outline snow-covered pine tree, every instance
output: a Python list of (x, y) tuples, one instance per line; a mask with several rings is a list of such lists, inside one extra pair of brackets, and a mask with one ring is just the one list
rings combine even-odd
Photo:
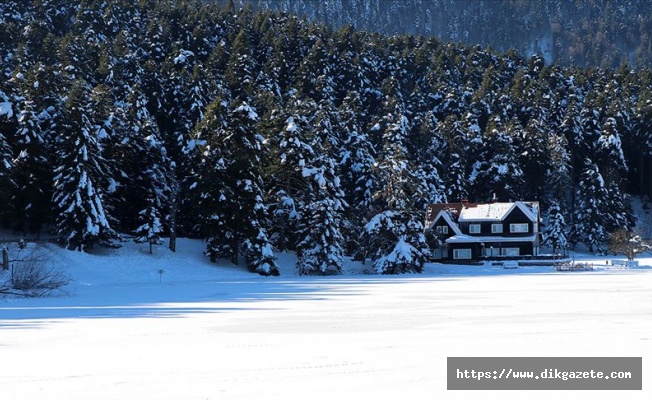
[(446, 150), (442, 161), (444, 174), (443, 178), (445, 186), (445, 192), (446, 198), (450, 201), (459, 201), (469, 198), (469, 191), (470, 185), (468, 172), (470, 159), (467, 155), (471, 154), (466, 134), (463, 132), (462, 123), (454, 116), (452, 115), (447, 117), (441, 126), (441, 130), (447, 143)]
[(244, 25), (233, 41), (229, 60), (225, 74), (225, 81), (228, 85), (234, 97), (245, 96), (252, 91), (251, 87), (254, 83), (256, 64), (256, 60), (252, 51), (253, 47), (250, 41), (250, 27)]
[(339, 165), (341, 172), (343, 189), (347, 195), (346, 200), (352, 210), (359, 212), (370, 208), (374, 187), (375, 175), (373, 170), (375, 162), (375, 151), (372, 144), (363, 129), (359, 120), (359, 113), (363, 112), (358, 92), (349, 92), (340, 107), (339, 112), (343, 143), (340, 148)]
[(364, 229), (368, 239), (368, 256), (374, 260), (373, 268), (375, 273), (384, 274), (395, 274), (413, 272), (422, 272), (426, 247), (426, 240), (424, 235), (420, 233), (423, 229), (422, 224), (414, 219), (409, 221), (398, 211), (387, 210), (378, 213), (365, 225)]
[[(11, 177), (11, 171), (13, 162), (12, 157), (12, 152), (10, 147), (7, 142), (5, 137), (0, 132), (0, 186), (1, 188), (0, 193), (3, 193), (3, 197), (7, 196), (11, 191), (11, 189), (15, 186), (12, 182)], [(7, 204), (8, 202), (6, 198), (2, 199), (5, 201), (3, 204)]]
[(340, 129), (342, 133), (342, 145), (339, 149), (338, 167), (342, 181), (341, 185), (348, 205), (346, 219), (343, 229), (348, 239), (349, 246), (346, 250), (348, 254), (352, 254), (357, 258), (364, 259), (363, 254), (365, 247), (362, 243), (364, 225), (371, 216), (373, 199), (372, 197), (376, 189), (377, 176), (374, 170), (375, 161), (375, 150), (368, 136), (363, 129), (360, 115), (363, 111), (359, 93), (352, 91), (347, 94), (339, 109)]
[(136, 183), (135, 189), (142, 193), (145, 206), (138, 214), (138, 218), (140, 225), (135, 232), (135, 241), (139, 243), (149, 242), (151, 251), (151, 244), (161, 244), (161, 235), (164, 230), (164, 213), (168, 209), (170, 190), (168, 173), (170, 169), (171, 161), (166, 157), (165, 149), (162, 144), (157, 138), (157, 134), (153, 132), (144, 139), (149, 143), (148, 149), (149, 153), (142, 159), (145, 163), (145, 167)]
[(376, 273), (391, 274), (422, 271), (424, 262), (425, 239), (423, 231), (421, 210), (416, 209), (416, 197), (423, 195), (419, 191), (419, 181), (415, 175), (410, 164), (410, 156), (406, 144), (410, 129), (410, 123), (395, 81), (391, 80), (385, 84), (393, 88), (393, 94), (386, 99), (385, 108), (386, 112), (381, 124), (384, 146), (377, 164), (379, 179), (379, 190), (373, 195), (380, 209), (365, 227), (366, 234), (372, 236), (369, 240), (372, 245), (383, 247), (370, 248), (370, 252), (374, 255), (374, 268)]
[(74, 82), (63, 109), (63, 120), (60, 135), (56, 144), (56, 164), (55, 169), (53, 201), (56, 212), (55, 231), (62, 244), (68, 249), (82, 251), (91, 249), (95, 243), (106, 246), (114, 246), (117, 235), (110, 226), (109, 219), (104, 206), (105, 198), (104, 184), (108, 181), (106, 174), (107, 169), (106, 162), (102, 156), (97, 136), (101, 128), (96, 122), (94, 113), (90, 107), (92, 103), (90, 94), (91, 89), (85, 81), (79, 80)]
[(600, 252), (604, 250), (609, 233), (610, 224), (609, 209), (609, 195), (607, 187), (597, 165), (588, 158), (584, 162), (584, 167), (580, 176), (576, 198), (577, 204), (574, 213), (574, 224), (571, 229), (571, 243), (582, 242), (588, 247), (591, 252), (595, 251)]
[(416, 159), (415, 174), (419, 180), (420, 184), (416, 201), (417, 209), (424, 209), (429, 204), (447, 202), (444, 183), (439, 174), (443, 167), (440, 157), (446, 147), (446, 143), (441, 134), (440, 129), (440, 125), (436, 118), (432, 112), (427, 112), (424, 117), (424, 121), (421, 126), (419, 132), (419, 137), (422, 140), (414, 140), (419, 146), (413, 147), (411, 153), (416, 155)]
[(544, 183), (545, 193), (545, 199), (548, 204), (555, 202), (559, 205), (562, 211), (567, 211), (569, 207), (568, 204), (571, 198), (572, 184), (570, 166), (570, 155), (568, 151), (568, 145), (564, 134), (551, 133), (546, 144), (547, 149), (546, 151), (550, 158), (549, 166), (546, 172)]
[[(4, 129), (0, 130), (0, 201), (3, 204), (10, 204), (10, 195), (15, 189), (15, 184), (11, 177), (13, 162), (13, 157), (12, 150), (2, 132)], [(0, 128), (5, 124), (7, 119), (13, 117), (13, 109), (12, 104), (7, 96), (0, 89)], [(7, 213), (11, 212), (11, 207), (5, 207), (1, 213), (0, 211), (0, 217), (3, 221)]]
[(121, 174), (127, 178), (126, 187), (129, 191), (130, 200), (135, 206), (134, 210), (137, 214), (136, 220), (135, 241), (139, 243), (149, 242), (151, 251), (151, 244), (160, 244), (164, 226), (165, 214), (169, 205), (170, 186), (169, 178), (172, 162), (168, 157), (166, 148), (161, 139), (161, 135), (156, 122), (147, 109), (147, 99), (137, 84), (130, 89), (126, 113), (127, 135), (123, 140), (129, 141), (126, 148), (129, 165), (125, 165), (129, 170), (123, 170)]
[(237, 250), (234, 245), (235, 236), (233, 231), (233, 226), (228, 223), (232, 211), (228, 209), (230, 204), (227, 199), (235, 200), (235, 196), (232, 190), (233, 185), (227, 182), (228, 175), (226, 171), (232, 150), (223, 142), (223, 138), (228, 137), (226, 114), (228, 105), (227, 101), (219, 99), (209, 105), (205, 112), (205, 117), (195, 128), (189, 149), (196, 154), (200, 161), (197, 166), (190, 184), (190, 189), (196, 194), (199, 213), (206, 239), (206, 254), (214, 262), (218, 258), (231, 258), (233, 262), (237, 263)]
[(271, 231), (275, 247), (282, 250), (296, 250), (296, 246), (301, 239), (299, 233), (303, 224), (303, 212), (311, 199), (309, 177), (303, 175), (303, 170), (312, 166), (312, 162), (315, 157), (315, 152), (309, 141), (308, 136), (313, 128), (310, 116), (317, 106), (314, 102), (306, 101), (293, 97), (289, 106), (289, 114), (282, 129), (274, 139), (273, 161), (274, 169), (270, 177), (270, 187), (274, 202), (270, 205), (274, 220)]
[(476, 163), (474, 185), (476, 198), (486, 201), (493, 197), (493, 193), (500, 201), (513, 201), (521, 198), (519, 191), (522, 189), (523, 175), (514, 147), (513, 136), (507, 131), (517, 129), (511, 123), (509, 128), (504, 126), (498, 117), (489, 122), (483, 143), (483, 153), (480, 159), (484, 161)]
[[(191, 37), (190, 32), (181, 40), (174, 41), (170, 40), (177, 25), (167, 19), (160, 22), (160, 26), (151, 27), (153, 52), (165, 58), (161, 66), (148, 64), (151, 70), (145, 75), (148, 79), (143, 82), (143, 90), (148, 96), (150, 103), (149, 109), (157, 124), (168, 156), (175, 164), (174, 177), (178, 184), (177, 195), (172, 197), (169, 207), (175, 217), (176, 225), (172, 227), (173, 220), (165, 218), (173, 231), (200, 236), (202, 228), (197, 202), (193, 200), (193, 194), (185, 192), (192, 183), (191, 178), (196, 170), (201, 157), (192, 157), (197, 154), (192, 147), (193, 131), (204, 118), (206, 109), (216, 98), (231, 99), (231, 94), (224, 83), (224, 67), (229, 57), (228, 52), (229, 45), (224, 36), (231, 21), (221, 21), (202, 39)], [(205, 23), (188, 20), (182, 29), (197, 28)], [(218, 57), (215, 43), (225, 40), (218, 48), (225, 50)], [(216, 50), (207, 58), (202, 54), (209, 49)], [(189, 42), (203, 42), (199, 47), (193, 46)], [(214, 17), (219, 18), (223, 16), (220, 8)], [(201, 13), (196, 18), (202, 19), (206, 16)], [(193, 17), (187, 14), (184, 19)]]
[(612, 117), (608, 117), (602, 125), (601, 134), (597, 141), (596, 162), (603, 166), (605, 178), (609, 183), (615, 182), (619, 182), (628, 170), (627, 164), (622, 147), (621, 135), (618, 131), (618, 125), (616, 119)]
[(158, 245), (162, 244), (161, 236), (163, 232), (162, 222), (160, 212), (160, 205), (156, 200), (156, 194), (150, 193), (148, 197), (148, 206), (139, 213), (139, 218), (142, 223), (135, 231), (135, 236), (134, 241), (138, 243), (148, 243), (150, 255), (153, 253), (153, 245)]
[[(318, 102), (322, 100), (333, 101), (333, 76), (329, 59), (328, 49), (322, 38), (316, 38), (315, 42), (307, 55), (302, 61), (297, 71), (297, 88), (301, 96), (313, 99)], [(319, 32), (315, 32), (312, 34), (319, 34)]]
[(341, 273), (343, 258), (343, 247), (344, 239), (340, 230), (342, 225), (342, 218), (344, 210), (344, 195), (340, 186), (340, 180), (336, 173), (336, 167), (333, 154), (338, 146), (337, 140), (334, 136), (333, 110), (329, 108), (330, 103), (324, 100), (316, 114), (314, 127), (311, 133), (312, 139), (310, 144), (316, 155), (302, 169), (301, 174), (305, 178), (308, 186), (304, 190), (310, 193), (310, 201), (305, 205), (303, 222), (300, 231), (300, 238), (297, 244), (297, 269), (301, 275), (328, 275)]
[(43, 185), (37, 180), (43, 177), (45, 168), (47, 172), (47, 161), (44, 150), (45, 146), (41, 133), (39, 119), (33, 101), (23, 98), (19, 105), (20, 109), (17, 116), (16, 149), (18, 155), (15, 160), (14, 179), (19, 190), (15, 192), (11, 203), (14, 207), (14, 217), (17, 223), (17, 228), (24, 232), (29, 231), (29, 212), (41, 212), (45, 209), (44, 204), (38, 201), (38, 193), (47, 190), (51, 185)]
[(264, 145), (265, 140), (257, 131), (255, 125), (259, 117), (253, 108), (247, 102), (233, 104), (235, 107), (230, 115), (229, 125), (233, 131), (236, 150), (229, 173), (236, 174), (235, 191), (236, 198), (239, 203), (233, 222), (239, 227), (237, 234), (243, 244), (242, 249), (249, 269), (262, 275), (279, 275), (278, 267), (275, 262), (272, 245), (267, 233), (268, 219), (267, 205), (265, 201), (264, 184), (261, 167), (262, 154), (265, 150)]
[(546, 213), (543, 235), (544, 237), (543, 244), (551, 248), (554, 254), (557, 254), (561, 250), (565, 252), (569, 244), (568, 239), (568, 226), (561, 207), (555, 200), (550, 204)]
[(600, 108), (595, 103), (595, 99), (587, 95), (580, 111), (579, 118), (580, 128), (578, 134), (575, 138), (575, 149), (581, 157), (595, 157), (594, 153), (597, 149), (597, 146), (602, 135), (602, 128), (600, 120), (601, 116)]
[[(303, 232), (305, 235), (297, 245), (297, 268), (300, 275), (329, 275), (341, 273), (343, 260), (343, 245), (344, 239), (340, 231), (342, 212), (343, 208), (341, 199), (324, 197), (311, 203), (307, 206), (305, 219), (306, 225)], [(313, 179), (320, 179), (316, 173)]]
[[(511, 126), (513, 129), (511, 135), (515, 144), (515, 149), (523, 174), (523, 179), (520, 187), (517, 191), (521, 199), (530, 200), (538, 200), (545, 201), (546, 188), (544, 184), (548, 171), (553, 168), (548, 146), (551, 140), (548, 136), (553, 135), (554, 130), (547, 126), (544, 119), (533, 118), (529, 120), (523, 130), (515, 121)], [(555, 166), (555, 168), (560, 168), (563, 166)]]
[(260, 168), (261, 144), (264, 138), (255, 131), (255, 123), (258, 117), (254, 109), (246, 103), (236, 103), (232, 106), (219, 98), (206, 109), (205, 117), (195, 130), (194, 140), (202, 160), (195, 177), (196, 181), (192, 184), (199, 193), (200, 211), (207, 234), (207, 246), (206, 253), (213, 261), (217, 258), (230, 258), (237, 265), (239, 252), (244, 253), (249, 269), (263, 275), (278, 275), (279, 271), (275, 263), (271, 244), (266, 231), (266, 205), (264, 201), (263, 182)]
[(56, 75), (52, 69), (40, 63), (34, 65), (16, 79), (18, 94), (16, 101), (17, 113), (17, 125), (14, 137), (15, 167), (13, 171), (13, 179), (17, 187), (13, 194), (11, 203), (14, 215), (15, 227), (20, 230), (40, 233), (43, 226), (49, 222), (52, 194), (52, 171), (50, 163), (52, 140), (56, 137), (58, 113), (60, 102), (56, 93), (58, 89)]
[(615, 181), (607, 184), (608, 200), (608, 223), (606, 224), (609, 234), (619, 229), (633, 230), (632, 229), (636, 223), (636, 219), (633, 213), (631, 201), (631, 196), (621, 189), (620, 185)]

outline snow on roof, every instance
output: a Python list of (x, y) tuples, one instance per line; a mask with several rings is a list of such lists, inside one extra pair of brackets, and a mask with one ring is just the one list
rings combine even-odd
[(479, 204), (474, 207), (465, 207), (460, 211), (459, 222), (474, 221), (485, 221), (494, 220), (498, 221), (503, 219), (503, 218), (512, 207), (514, 203), (492, 203), (488, 204)]
[(537, 221), (537, 212), (531, 208), (538, 208), (538, 204), (534, 203), (530, 206), (518, 200), (517, 202), (478, 204), (474, 206), (466, 207), (462, 209), (458, 220), (459, 222), (480, 221), (501, 221), (516, 207), (520, 208), (523, 213), (532, 221)]

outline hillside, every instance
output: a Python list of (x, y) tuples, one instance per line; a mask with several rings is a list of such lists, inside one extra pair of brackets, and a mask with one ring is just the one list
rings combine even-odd
[(210, 259), (230, 258), (265, 276), (280, 273), (272, 257), (273, 249), (297, 251), (296, 270), (305, 275), (339, 274), (347, 256), (368, 261), (377, 273), (421, 272), (434, 238), (423, 234), (423, 212), (427, 203), (468, 199), (472, 201), (524, 199), (540, 201), (547, 218), (565, 221), (562, 231), (546, 232), (548, 238), (583, 244), (597, 252), (605, 249), (609, 234), (617, 229), (635, 229), (630, 195), (651, 195), (652, 110), (650, 70), (565, 68), (546, 64), (541, 57), (521, 58), (514, 51), (504, 53), (416, 36), (389, 36), (321, 25), (290, 15), (187, 1), (108, 2), (87, 0), (76, 4), (57, 0), (29, 3), (14, 1), (0, 3), (0, 193), (2, 226), (15, 232), (52, 233), (66, 249), (87, 251), (115, 244), (119, 232), (133, 234), (139, 242), (158, 241), (163, 235), (205, 238)]
[(537, 54), (549, 63), (571, 66), (616, 68), (623, 64), (638, 67), (650, 67), (652, 59), (650, 31), (652, 27), (648, 0), (585, 0), (574, 2), (563, 0), (547, 0), (543, 1), (513, 0), (472, 1), (464, 0), (338, 0), (334, 1), (298, 0), (287, 1), (267, 0), (233, 0), (238, 6), (253, 5), (257, 8), (288, 12), (306, 16), (311, 20), (329, 24), (335, 28), (350, 25), (359, 30), (393, 35), (398, 34), (412, 34), (435, 37), (448, 42), (458, 42), (485, 47), (490, 46), (501, 51), (514, 49), (525, 58)]

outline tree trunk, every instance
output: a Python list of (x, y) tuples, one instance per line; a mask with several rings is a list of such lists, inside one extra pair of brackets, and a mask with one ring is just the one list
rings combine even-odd
[(8, 270), (9, 268), (9, 255), (7, 247), (4, 247), (2, 250), (2, 260), (3, 258), (2, 265), (2, 269), (4, 270)]
[(232, 239), (232, 252), (231, 261), (234, 265), (238, 265), (239, 263), (239, 242), (237, 238)]
[(177, 172), (173, 171), (172, 176), (172, 180), (170, 200), (170, 215), (169, 223), (170, 225), (169, 248), (172, 252), (176, 252), (176, 241), (177, 237), (176, 230), (176, 216), (177, 208), (178, 186), (176, 178), (176, 173)]

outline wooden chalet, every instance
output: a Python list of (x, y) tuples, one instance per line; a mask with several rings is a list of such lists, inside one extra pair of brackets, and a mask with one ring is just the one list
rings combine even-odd
[(539, 203), (523, 201), (509, 202), (477, 203), (463, 202), (457, 203), (432, 204), (427, 207), (425, 225), (427, 230), (432, 230), (443, 245), (435, 251), (435, 259), (448, 260), (467, 260), (521, 258), (528, 256), (538, 256), (541, 241)]

